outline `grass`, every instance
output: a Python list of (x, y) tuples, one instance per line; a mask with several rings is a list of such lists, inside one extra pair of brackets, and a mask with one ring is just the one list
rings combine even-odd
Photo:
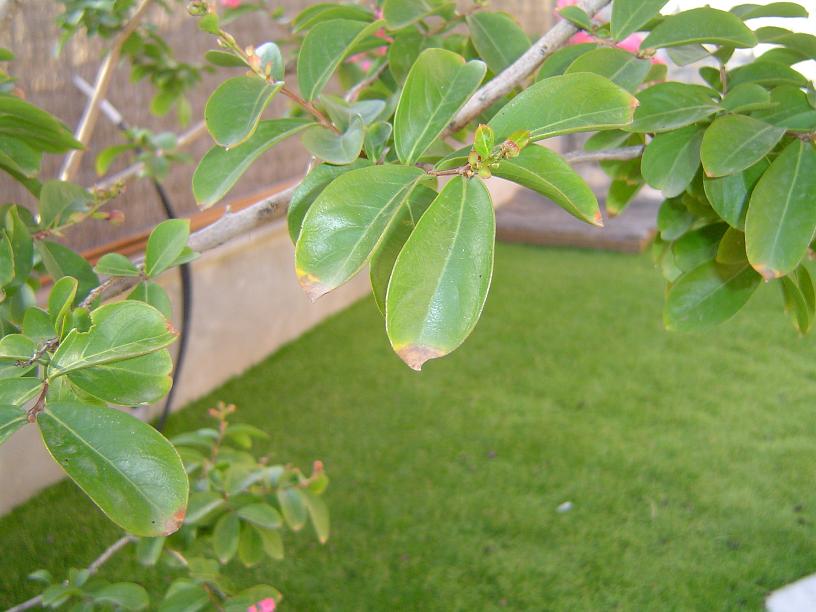
[[(780, 296), (766, 286), (734, 321), (707, 334), (671, 335), (661, 328), (662, 284), (646, 257), (502, 246), (498, 249), (494, 287), (482, 320), (472, 338), (452, 357), (428, 364), (422, 375), (409, 371), (390, 353), (373, 300), (365, 299), (175, 416), (169, 425), (173, 433), (204, 423), (204, 409), (220, 398), (238, 404), (243, 419), (269, 430), (274, 458), (306, 465), (321, 457), (333, 481), (327, 493), (333, 524), (332, 540), (322, 548), (311, 533), (286, 535), (288, 560), (247, 572), (237, 565), (230, 572), (244, 584), (268, 580), (286, 593), (286, 610), (702, 610), (759, 609), (767, 592), (816, 570), (813, 399), (816, 392), (812, 340), (799, 340), (779, 312)], [(25, 574), (41, 566), (57, 572), (90, 561), (118, 533), (76, 488), (63, 481), (0, 520), (0, 608), (35, 593)], [(137, 567), (124, 553), (105, 569), (104, 576), (132, 579), (141, 575), (155, 593), (169, 578)], [(565, 500), (574, 503), (570, 512), (555, 511)]]

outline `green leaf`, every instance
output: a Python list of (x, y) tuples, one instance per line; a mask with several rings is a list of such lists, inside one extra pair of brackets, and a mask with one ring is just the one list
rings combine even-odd
[(640, 103), (634, 113), (634, 120), (627, 129), (634, 132), (664, 132), (691, 125), (713, 114), (720, 109), (712, 97), (713, 91), (706, 87), (684, 83), (668, 82), (658, 84), (639, 92), (637, 96)]
[(743, 172), (719, 178), (704, 177), (704, 190), (711, 205), (718, 215), (732, 227), (740, 230), (744, 229), (749, 200), (754, 187), (771, 163), (764, 159)]
[(68, 374), (68, 379), (77, 387), (97, 398), (113, 404), (131, 406), (141, 405), (153, 403), (165, 396), (172, 386), (172, 380), (170, 376), (173, 366), (172, 360), (167, 350), (161, 350), (146, 355), (78, 370)]
[(226, 147), (236, 146), (247, 140), (255, 131), (262, 113), (276, 93), (281, 89), (283, 83), (269, 83), (255, 76), (238, 76), (224, 81), (211, 95), (206, 104), (204, 114), (207, 127), (214, 140), (220, 145)]
[(597, 74), (607, 78), (627, 91), (633, 92), (643, 81), (648, 74), (652, 65), (649, 60), (641, 59), (631, 53), (618, 48), (608, 48), (604, 47), (593, 50), (581, 55), (566, 69), (565, 74), (579, 73), (583, 72)]
[(69, 314), (77, 292), (77, 280), (72, 277), (67, 276), (60, 279), (54, 284), (49, 295), (48, 302), (48, 310), (53, 329), (57, 331), (57, 336), (61, 339), (65, 330), (66, 320)]
[(760, 283), (761, 278), (748, 264), (727, 265), (709, 261), (681, 276), (669, 291), (664, 312), (664, 323), (668, 329), (678, 331), (693, 331), (711, 327), (730, 319), (745, 305)]
[(539, 81), (525, 90), (505, 105), (488, 123), (494, 130), (499, 141), (518, 129), (529, 130), (533, 141), (561, 134), (624, 127), (631, 123), (637, 101), (633, 96), (604, 77), (589, 73), (578, 73), (553, 77)]
[(190, 495), (188, 511), (183, 522), (188, 525), (204, 525), (209, 524), (214, 517), (222, 510), (226, 503), (222, 495), (212, 491), (201, 491), (194, 492)]
[(784, 276), (779, 279), (782, 290), (786, 312), (791, 318), (794, 325), (801, 335), (806, 335), (810, 328), (812, 321), (812, 316), (805, 298), (797, 284), (790, 277)]
[(245, 61), (240, 57), (231, 52), (220, 50), (212, 50), (205, 52), (204, 57), (206, 61), (214, 65), (222, 67), (240, 67), (246, 69), (248, 67)]
[(478, 11), (467, 16), (466, 20), (471, 36), (471, 40), (480, 58), (482, 58), (493, 73), (498, 74), (514, 62), (530, 48), (529, 38), (513, 18), (505, 13), (498, 12)]
[(366, 262), (387, 228), (405, 203), (414, 187), (425, 175), (419, 168), (390, 165), (367, 167), (351, 171), (338, 177), (319, 195), (306, 214), (295, 252), (297, 273), (300, 282), (309, 297), (314, 300), (350, 279)]
[(333, 123), (341, 130), (346, 130), (355, 116), (359, 116), (365, 125), (373, 123), (385, 110), (387, 105), (385, 100), (376, 99), (362, 100), (352, 103), (347, 102), (343, 99), (336, 96), (325, 94), (321, 94), (320, 99), (322, 105), (328, 114)]
[(349, 164), (359, 157), (364, 143), (365, 133), (365, 126), (363, 120), (359, 115), (355, 115), (351, 120), (349, 127), (345, 132), (339, 134), (328, 128), (316, 125), (306, 130), (302, 137), (302, 141), (307, 150), (315, 156), (327, 162), (335, 164)]
[(110, 276), (131, 277), (138, 277), (140, 273), (136, 265), (127, 257), (118, 253), (107, 253), (101, 257), (94, 268), (94, 271), (98, 274)]
[(71, 149), (80, 149), (84, 146), (74, 138), (72, 133), (63, 124), (50, 114), (15, 96), (3, 95), (0, 99), (0, 135), (14, 137), (24, 142), (36, 150), (52, 153), (64, 153)]
[(395, 81), (400, 84), (405, 80), (411, 67), (414, 63), (422, 50), (428, 46), (429, 39), (424, 36), (414, 28), (407, 28), (394, 35), (394, 40), (388, 48), (387, 57), (389, 69)]
[(304, 493), (301, 489), (293, 487), (284, 487), (277, 490), (277, 498), (280, 505), (283, 516), (286, 522), (293, 531), (298, 531), (304, 527), (308, 517), (308, 512), (304, 497)]
[(372, 255), (370, 265), (370, 278), (374, 297), (380, 312), (384, 314), (387, 289), (395, 262), (406, 241), (415, 228), (417, 223), (437, 195), (436, 191), (419, 183), (412, 192), (408, 200), (388, 227), (375, 251)]
[(794, 270), (805, 255), (816, 230), (816, 207), (812, 206), (816, 198), (816, 153), (812, 144), (796, 140), (785, 148), (759, 180), (752, 194), (746, 219), (745, 229), (748, 258), (754, 268), (767, 279), (780, 277)]
[(181, 579), (174, 581), (158, 608), (159, 612), (197, 612), (208, 609), (211, 604), (211, 602), (207, 592), (202, 585)]
[(695, 220), (694, 216), (683, 203), (681, 198), (670, 198), (663, 202), (658, 212), (657, 221), (657, 227), (660, 232), (660, 237), (665, 241), (669, 242), (677, 239), (685, 233), (691, 226)]
[(413, 23), (446, 7), (451, 5), (452, 3), (446, 0), (385, 0), (383, 4), (383, 14), (388, 28), (392, 30), (400, 29)]
[(668, 0), (615, 0), (612, 6), (611, 33), (614, 40), (621, 41), (640, 29), (655, 17), (659, 15), (660, 11)]
[(254, 134), (245, 142), (238, 146), (227, 149), (217, 146), (212, 148), (204, 155), (194, 173), (192, 183), (194, 196), (200, 207), (207, 208), (222, 199), (259, 156), (286, 139), (313, 124), (310, 120), (298, 118), (284, 118), (260, 122)]
[(23, 322), (23, 333), (35, 342), (41, 342), (55, 336), (55, 330), (50, 317), (44, 310), (34, 307), (26, 309)]
[(672, 62), (679, 66), (685, 66), (696, 63), (712, 56), (707, 49), (701, 44), (694, 44), (677, 46), (668, 48), (667, 53)]
[(547, 57), (542, 64), (536, 79), (538, 81), (551, 77), (562, 75), (567, 68), (580, 56), (589, 52), (599, 46), (594, 43), (578, 43), (580, 44), (568, 45), (557, 50)]
[(95, 164), (95, 168), (98, 175), (101, 176), (107, 173), (110, 167), (119, 156), (134, 149), (134, 145), (130, 144), (121, 144), (108, 147), (102, 150), (97, 156)]
[(318, 539), (321, 543), (325, 543), (328, 539), (330, 534), (330, 521), (328, 509), (324, 501), (321, 497), (309, 490), (303, 490), (302, 495)]
[(41, 391), (43, 384), (40, 379), (28, 377), (12, 378), (0, 379), (0, 405), (22, 406), (37, 396)]
[(381, 121), (373, 124), (367, 129), (364, 142), (364, 150), (368, 159), (378, 163), (383, 159), (387, 145), (392, 133), (392, 127), (390, 123)]
[(588, 31), (592, 31), (593, 25), (590, 18), (584, 10), (577, 6), (571, 5), (563, 7), (558, 10), (559, 15), (580, 29)]
[(159, 559), (164, 547), (166, 537), (155, 537), (151, 538), (140, 538), (136, 546), (136, 556), (140, 564), (147, 566), (155, 566)]
[(332, 75), (339, 65), (363, 39), (375, 33), (382, 25), (382, 21), (371, 23), (346, 19), (333, 19), (318, 24), (311, 29), (302, 42), (297, 61), (297, 77), (301, 95), (307, 100), (313, 100), (323, 89)]
[(727, 264), (741, 264), (747, 262), (747, 258), (745, 244), (745, 236), (743, 232), (730, 227), (723, 236), (718, 247), (715, 259), (718, 263)]
[(176, 340), (178, 334), (169, 324), (163, 315), (153, 307), (138, 301), (127, 300), (120, 302), (103, 305), (91, 313), (93, 324), (90, 330), (84, 333), (73, 329), (61, 343), (50, 363), (48, 373), (51, 378), (79, 370), (141, 356), (164, 348)]
[(792, 131), (811, 132), (816, 131), (816, 109), (809, 103), (807, 94), (795, 86), (783, 85), (774, 89), (770, 94), (770, 105), (764, 109), (754, 113), (754, 117), (770, 124)]
[(402, 360), (418, 371), (427, 360), (443, 356), (456, 349), (467, 337), (476, 325), (485, 302), (492, 275), (495, 234), (495, 218), (490, 196), (481, 180), (455, 177), (443, 189), (422, 217), (397, 258), (386, 297), (386, 329), (392, 346)]
[(130, 415), (111, 409), (73, 402), (59, 402), (48, 405), (36, 418), (48, 451), (66, 472), (112, 521), (130, 533), (142, 536), (168, 535), (179, 528), (184, 517), (188, 492), (188, 483), (181, 460), (172, 445), (149, 425)]
[(616, 179), (611, 182), (605, 205), (606, 210), (608, 217), (614, 217), (618, 215), (628, 206), (643, 187), (645, 183), (641, 180), (623, 179)]
[(494, 175), (527, 187), (549, 198), (575, 217), (602, 228), (603, 221), (597, 199), (587, 183), (556, 153), (544, 147), (532, 145), (523, 149), (519, 156), (501, 161), (492, 171)]
[(729, 87), (734, 88), (744, 83), (753, 83), (767, 87), (773, 87), (781, 85), (792, 85), (798, 87), (806, 87), (808, 82), (804, 76), (794, 69), (784, 64), (772, 61), (760, 59), (732, 70), (728, 74)]
[(304, 216), (320, 193), (337, 177), (349, 171), (371, 165), (369, 160), (361, 158), (348, 165), (340, 166), (321, 164), (315, 167), (304, 179), (293, 192), (288, 211), (288, 226), (290, 237), (295, 244), (300, 234)]
[(36, 242), (37, 250), (48, 273), (56, 280), (66, 276), (72, 276), (78, 280), (78, 286), (74, 301), (75, 305), (83, 300), (91, 290), (99, 285), (99, 281), (90, 264), (82, 257), (70, 249), (58, 243), (44, 240)]
[(282, 520), (280, 514), (275, 508), (268, 504), (264, 503), (254, 503), (242, 507), (237, 511), (237, 515), (242, 519), (255, 525), (263, 529), (276, 529), (282, 526)]
[(172, 316), (172, 305), (169, 297), (164, 289), (153, 281), (146, 281), (138, 284), (126, 298), (130, 300), (136, 300), (147, 303), (157, 309), (163, 316), (169, 320)]
[(13, 205), (6, 214), (7, 235), (13, 252), (14, 270), (14, 282), (19, 283), (24, 283), (31, 272), (33, 266), (34, 248), (32, 237), (26, 224), (21, 217), (20, 211), (25, 210)]
[(717, 118), (706, 130), (700, 153), (703, 166), (707, 176), (712, 177), (731, 175), (742, 171), (754, 165), (770, 153), (784, 135), (786, 130), (743, 115), (726, 115)]
[(319, 3), (306, 8), (297, 15), (293, 21), (293, 32), (298, 32), (306, 30), (315, 25), (324, 21), (335, 19), (348, 19), (362, 21), (372, 21), (373, 17), (371, 13), (359, 6), (351, 5), (344, 5), (329, 3)]
[(43, 228), (50, 228), (61, 226), (86, 213), (90, 208), (90, 204), (93, 200), (93, 196), (81, 186), (64, 181), (52, 180), (44, 183), (41, 190), (39, 203), (40, 223)]
[(284, 548), (282, 539), (278, 530), (271, 530), (259, 529), (258, 531), (261, 537), (262, 545), (266, 555), (273, 559), (279, 560), (284, 558)]
[(145, 256), (145, 274), (149, 277), (155, 277), (169, 268), (180, 254), (186, 245), (189, 235), (190, 222), (186, 219), (168, 219), (156, 226), (152, 231), (148, 239)]
[(485, 63), (478, 61), (467, 62), (460, 56), (447, 50), (434, 48), (423, 51), (409, 73), (397, 106), (394, 122), (394, 136), (396, 152), (401, 162), (409, 166), (418, 160), (444, 130), (458, 111), (476, 90), (484, 77), (486, 70)]
[(111, 604), (117, 608), (128, 610), (142, 610), (147, 608), (149, 604), (149, 597), (147, 591), (141, 586), (137, 584), (124, 582), (106, 585), (97, 590), (93, 591), (93, 598), (95, 603), (106, 604)]
[(725, 223), (715, 223), (688, 232), (673, 242), (672, 247), (675, 265), (684, 272), (690, 271), (703, 263), (711, 260), (716, 256), (721, 239), (728, 227)]
[(767, 108), (771, 101), (770, 93), (761, 86), (754, 83), (744, 83), (729, 90), (722, 101), (722, 107), (727, 110), (733, 113), (745, 112), (758, 109)]
[(241, 525), (237, 514), (233, 512), (229, 512), (221, 516), (215, 525), (212, 536), (214, 551), (220, 563), (225, 564), (229, 562), (238, 552)]
[(700, 165), (700, 151), (704, 130), (697, 126), (692, 125), (669, 132), (658, 134), (646, 147), (643, 154), (641, 169), (643, 177), (649, 185), (662, 191), (665, 197), (670, 198), (680, 195), (691, 183)]
[(808, 17), (808, 13), (806, 9), (799, 4), (794, 2), (772, 2), (765, 5), (753, 4), (744, 4), (735, 6), (729, 11), (744, 20), (767, 17), (797, 18), (800, 17), (804, 18)]
[(716, 9), (705, 7), (688, 10), (665, 18), (655, 27), (641, 44), (641, 49), (669, 47), (697, 43), (722, 45), (737, 48), (750, 48), (756, 46), (757, 40), (752, 31), (735, 15)]
[(240, 561), (247, 567), (253, 567), (262, 561), (265, 554), (262, 541), (259, 530), (252, 525), (247, 523), (242, 523), (241, 528), (238, 553)]
[(484, 160), (490, 157), (495, 143), (495, 137), (492, 129), (488, 126), (484, 124), (478, 125), (478, 127), (474, 135), (473, 148)]
[(0, 406), (0, 445), (11, 436), (11, 435), (28, 423), (26, 412), (19, 407), (11, 406)]

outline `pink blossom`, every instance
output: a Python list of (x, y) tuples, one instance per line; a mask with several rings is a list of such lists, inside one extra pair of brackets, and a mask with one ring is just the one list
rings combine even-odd
[(276, 608), (276, 604), (274, 598), (267, 598), (262, 600), (255, 605), (248, 607), (247, 612), (274, 612)]
[(242, 0), (219, 0), (221, 1), (221, 5), (228, 8), (236, 8), (240, 6)]

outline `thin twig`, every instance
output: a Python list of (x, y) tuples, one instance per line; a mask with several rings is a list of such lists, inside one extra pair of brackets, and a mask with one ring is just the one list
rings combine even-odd
[(377, 68), (351, 88), (347, 93), (344, 98), (346, 102), (351, 102), (355, 101), (362, 91), (377, 80), (388, 66), (387, 62), (383, 61)]
[[(94, 574), (119, 551), (128, 544), (136, 540), (135, 536), (127, 535), (121, 538), (112, 544), (87, 567), (90, 576)], [(43, 596), (39, 595), (9, 609), (5, 612), (21, 612), (35, 607), (41, 605)], [(68, 584), (67, 579), (63, 584)]]
[[(548, 56), (565, 44), (579, 29), (564, 18), (557, 23), (510, 66), (476, 92), (454, 118), (449, 127), (449, 132), (456, 132), (505, 95), (529, 78)], [(585, 0), (578, 5), (589, 15), (593, 16), (611, 2), (611, 0)]]
[(641, 156), (644, 148), (642, 145), (632, 146), (598, 151), (594, 152), (574, 151), (564, 154), (563, 157), (568, 163), (575, 164), (602, 161), (631, 160)]
[[(113, 40), (109, 51), (98, 70), (93, 94), (86, 106), (75, 136), (77, 140), (87, 148), (96, 124), (99, 112), (100, 102), (105, 98), (121, 53), (122, 45), (138, 26), (153, 0), (142, 0), (129, 20)], [(60, 176), (61, 180), (68, 181), (72, 180), (78, 171), (80, 163), (86, 148), (71, 151), (66, 157)]]

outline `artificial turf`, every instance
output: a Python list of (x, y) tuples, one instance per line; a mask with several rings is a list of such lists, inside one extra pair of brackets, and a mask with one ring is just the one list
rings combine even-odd
[[(246, 571), (235, 561), (229, 572), (242, 583), (270, 582), (285, 593), (284, 610), (703, 610), (760, 609), (768, 592), (815, 570), (816, 370), (812, 339), (799, 339), (782, 315), (776, 287), (762, 287), (748, 308), (725, 326), (700, 335), (671, 334), (661, 329), (662, 283), (646, 257), (500, 245), (491, 295), (476, 332), (452, 357), (427, 364), (421, 375), (410, 371), (390, 352), (379, 313), (370, 298), (358, 303), (173, 417), (169, 431), (178, 432), (204, 423), (204, 409), (219, 399), (237, 403), (241, 418), (272, 433), (268, 446), (275, 460), (305, 465), (322, 458), (333, 481), (326, 495), (332, 514), (332, 538), (320, 547), (311, 533), (286, 534), (287, 559)], [(25, 574), (41, 566), (61, 574), (68, 566), (88, 563), (118, 532), (73, 485), (63, 481), (0, 520), (0, 608), (36, 593)], [(156, 593), (171, 577), (137, 566), (124, 552), (104, 569), (104, 577), (143, 581)], [(556, 511), (567, 500), (572, 510)]]

